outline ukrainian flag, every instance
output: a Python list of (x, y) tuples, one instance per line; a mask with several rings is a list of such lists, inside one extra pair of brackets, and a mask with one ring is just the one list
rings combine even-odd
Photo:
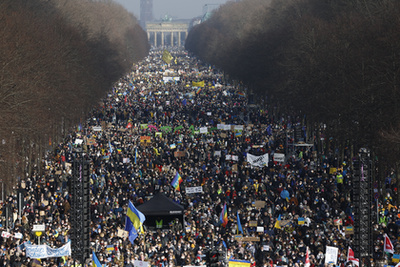
[(399, 263), (400, 261), (400, 254), (393, 254), (392, 261), (395, 263)]
[(137, 159), (138, 155), (137, 148), (135, 148), (135, 156), (134, 163), (137, 164)]
[(243, 231), (239, 215), (238, 210), (237, 212), (237, 233), (239, 233), (239, 232), (243, 234)]
[(100, 262), (94, 252), (93, 250), (92, 255), (92, 266), (95, 267), (102, 267), (102, 266)]
[(275, 224), (274, 227), (274, 228), (281, 229), (280, 223), (281, 219), (281, 214), (279, 214), (278, 219), (277, 219)]
[(144, 214), (135, 208), (131, 201), (129, 201), (128, 210), (127, 209), (125, 230), (129, 232), (129, 238), (132, 244), (137, 235), (137, 232), (143, 232), (143, 230), (142, 225), (146, 218), (145, 218)]

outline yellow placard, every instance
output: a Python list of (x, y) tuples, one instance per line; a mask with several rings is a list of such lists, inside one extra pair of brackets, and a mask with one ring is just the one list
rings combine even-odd
[(247, 261), (234, 260), (230, 260), (229, 263), (229, 267), (250, 267), (251, 263)]
[(255, 220), (251, 221), (253, 220), (249, 221), (249, 226), (252, 227), (256, 227), (257, 225), (257, 221), (253, 221)]

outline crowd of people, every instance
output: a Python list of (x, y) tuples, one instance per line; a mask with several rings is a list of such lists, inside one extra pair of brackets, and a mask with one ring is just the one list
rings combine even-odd
[[(171, 51), (174, 58), (169, 65), (162, 60), (162, 51), (154, 50), (125, 77), (121, 78), (101, 104), (78, 129), (71, 132), (43, 161), (44, 175), (36, 172), (21, 180), (3, 205), (8, 207), (11, 217), (8, 223), (3, 209), (2, 229), (12, 235), (0, 237), (0, 266), (74, 266), (72, 257), (50, 258), (39, 261), (27, 258), (23, 246), (24, 242), (38, 243), (39, 239), (32, 231), (32, 224), (46, 224), (46, 230), (40, 238), (40, 242), (54, 248), (60, 247), (70, 240), (71, 224), (71, 166), (75, 149), (80, 148), (90, 160), (90, 183), (91, 247), (101, 264), (108, 266), (134, 266), (135, 260), (147, 261), (149, 265), (162, 267), (173, 266), (209, 265), (211, 251), (218, 251), (221, 264), (226, 264), (229, 259), (246, 260), (253, 266), (304, 266), (308, 247), (311, 266), (324, 266), (326, 246), (339, 248), (338, 265), (347, 265), (347, 251), (353, 244), (351, 227), (354, 223), (354, 207), (352, 203), (351, 171), (348, 157), (339, 162), (334, 149), (325, 155), (317, 154), (314, 146), (295, 146), (293, 132), (298, 119), (279, 116), (271, 104), (261, 100), (258, 105), (249, 105), (248, 98), (238, 86), (227, 83), (220, 72), (179, 50)], [(130, 200), (137, 208), (157, 193), (161, 192), (185, 208), (184, 222), (179, 225), (167, 222), (160, 230), (145, 226), (145, 233), (139, 235), (132, 244), (123, 233), (127, 208)], [(388, 256), (383, 251), (383, 235), (388, 233), (398, 253), (398, 209), (393, 199), (397, 191), (395, 187), (395, 175), (391, 172), (386, 180), (387, 195), (381, 199), (379, 219), (374, 225), (374, 263)], [(269, 155), (268, 163), (261, 167), (252, 166), (247, 159), (248, 154), (258, 156)], [(170, 184), (178, 171), (182, 179), (179, 191)], [(221, 225), (220, 214), (225, 204), (227, 208), (228, 224)], [(185, 188), (202, 186), (203, 193), (188, 194)], [(286, 155), (284, 162), (273, 159), (277, 153)], [(18, 200), (19, 191), (24, 195), (22, 205)], [(22, 238), (12, 236), (21, 232)], [(18, 209), (21, 205), (21, 217)]]

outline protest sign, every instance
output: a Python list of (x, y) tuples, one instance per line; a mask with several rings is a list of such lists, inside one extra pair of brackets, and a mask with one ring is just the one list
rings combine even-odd
[(176, 158), (183, 157), (185, 156), (185, 151), (176, 151), (175, 150), (174, 155)]
[(264, 201), (255, 201), (254, 204), (255, 207), (258, 208), (264, 208), (266, 204), (266, 202)]
[(231, 267), (250, 267), (251, 265), (250, 261), (241, 260), (231, 259), (230, 259), (228, 263), (228, 266)]
[(247, 153), (247, 162), (249, 162), (252, 167), (264, 167), (268, 165), (268, 153), (262, 154), (264, 155), (256, 156), (249, 153)]
[(25, 243), (26, 252), (26, 256), (30, 258), (39, 259), (57, 257), (71, 256), (71, 242), (68, 242), (67, 244), (59, 248), (54, 249), (46, 245), (33, 245)]
[(187, 194), (196, 193), (203, 193), (203, 189), (202, 186), (199, 186), (195, 187), (186, 187), (185, 190)]
[(140, 143), (146, 145), (146, 144), (150, 144), (151, 142), (151, 137), (149, 136), (141, 136), (140, 139)]
[(337, 247), (327, 246), (326, 247), (325, 260), (325, 264), (334, 264), (336, 267), (337, 263), (338, 253), (338, 249)]
[(285, 159), (285, 154), (281, 153), (274, 153), (273, 160), (279, 163), (284, 163)]
[(253, 220), (250, 220), (249, 222), (249, 226), (252, 227), (258, 226), (257, 225), (257, 221)]
[(134, 260), (133, 265), (134, 263), (134, 267), (148, 267), (149, 265), (150, 264), (146, 261), (136, 260)]
[(208, 132), (208, 128), (206, 127), (201, 127), (199, 130), (201, 131), (199, 132), (203, 134)]

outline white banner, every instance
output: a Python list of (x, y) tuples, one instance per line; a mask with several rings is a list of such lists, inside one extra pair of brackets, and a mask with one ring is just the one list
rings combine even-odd
[(285, 161), (285, 154), (281, 153), (274, 153), (274, 161), (282, 163)]
[(325, 263), (326, 264), (334, 264), (336, 267), (337, 263), (338, 253), (338, 247), (326, 246)]
[(134, 259), (133, 265), (134, 263), (134, 267), (148, 267), (149, 265), (147, 261), (135, 260)]
[(200, 133), (207, 133), (208, 132), (208, 128), (206, 127), (202, 127), (198, 130), (200, 130)]
[(75, 140), (75, 144), (79, 144), (78, 145), (83, 143), (83, 139), (76, 138), (78, 139)]
[(54, 249), (46, 245), (33, 245), (25, 243), (26, 252), (26, 256), (30, 258), (34, 258), (38, 259), (56, 257), (71, 256), (71, 242), (68, 242), (67, 244), (59, 248)]
[(231, 125), (229, 124), (225, 124), (224, 126), (224, 130), (228, 130), (227, 131), (231, 130)]
[(1, 236), (5, 238), (13, 237), (12, 236), (12, 234), (8, 232), (4, 231), (2, 231)]
[(260, 167), (260, 168), (264, 167), (268, 165), (268, 159), (269, 161), (268, 154), (269, 153), (263, 154), (265, 155), (256, 156), (249, 153), (247, 153), (247, 162), (249, 162), (252, 167)]
[(241, 131), (245, 130), (244, 129), (244, 125), (235, 125), (234, 128), (234, 130)]
[(180, 79), (180, 77), (163, 77), (163, 81), (165, 82), (174, 81), (179, 81)]
[(20, 239), (24, 238), (23, 237), (22, 233), (15, 233), (14, 236), (14, 238)]
[(226, 155), (226, 160), (238, 161), (238, 156), (236, 155)]
[(198, 186), (196, 187), (186, 187), (185, 191), (186, 191), (187, 194), (194, 193), (203, 193), (203, 191), (202, 186)]

